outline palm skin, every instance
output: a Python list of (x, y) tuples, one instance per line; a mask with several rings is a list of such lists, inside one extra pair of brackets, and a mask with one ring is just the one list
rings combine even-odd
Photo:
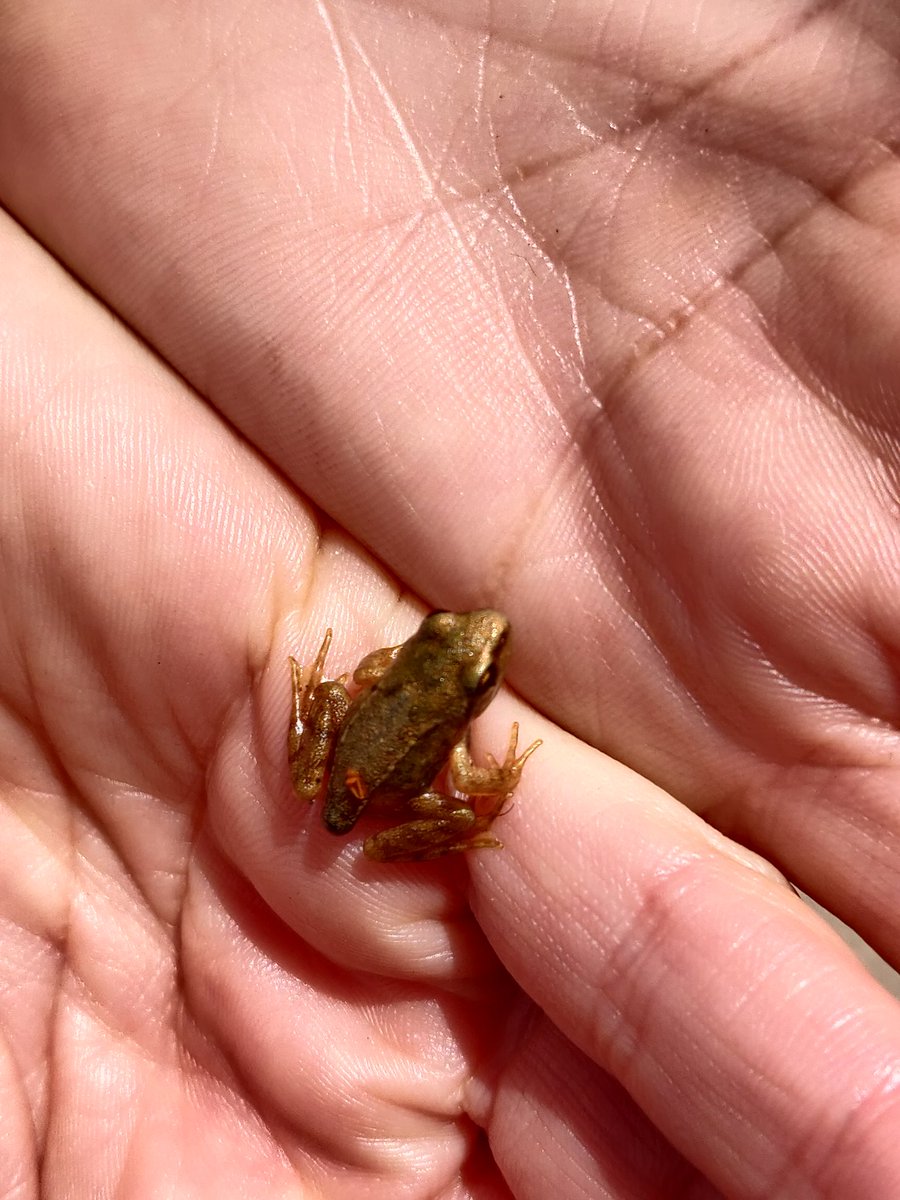
[[(215, 7), (37, 0), (0, 17), (0, 179), (4, 270), (0, 544), (3, 566), (3, 957), (2, 1185), (8, 1195), (434, 1197), (896, 1196), (898, 1009), (783, 883), (784, 872), (898, 962), (897, 599), (896, 127), (900, 113), (894, 9), (769, 8), (666, 9), (538, 3)], [(285, 749), (290, 653), (309, 662), (328, 623), (336, 627), (335, 671), (410, 633), (424, 607), (490, 606), (509, 612), (516, 630), (511, 685), (479, 723), (479, 750), (500, 750), (511, 719), (543, 743), (498, 831), (506, 847), (436, 864), (383, 867), (361, 859), (361, 837), (336, 840), (290, 794)]]

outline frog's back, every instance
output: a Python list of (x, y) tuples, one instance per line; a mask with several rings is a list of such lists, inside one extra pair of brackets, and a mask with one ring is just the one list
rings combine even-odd
[(409, 684), (393, 686), (388, 678), (357, 698), (351, 708), (337, 745), (326, 795), (324, 821), (334, 833), (346, 833), (354, 825), (365, 807), (374, 801), (401, 802), (427, 790), (447, 763), (452, 748), (466, 731), (468, 713), (464, 705), (439, 692)]

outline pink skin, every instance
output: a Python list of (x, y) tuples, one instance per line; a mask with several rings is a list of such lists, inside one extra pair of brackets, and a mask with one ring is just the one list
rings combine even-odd
[[(479, 1198), (900, 1196), (899, 1008), (786, 886), (769, 861), (900, 961), (900, 831), (897, 306), (900, 182), (891, 146), (900, 116), (894, 5), (801, 7), (425, 1), (413, 15), (405, 5), (30, 3), (0, 16), (0, 189), (12, 219), (1, 223), (3, 402), (0, 406), (0, 751), (4, 856), (0, 1194), (59, 1196)], [(410, 634), (425, 606), (507, 611), (516, 636), (509, 680), (545, 717), (503, 694), (478, 723), (476, 752), (502, 751), (511, 720), (543, 742), (497, 830), (506, 848), (433, 864), (387, 868), (361, 860), (361, 834), (338, 841), (290, 793), (284, 745), (290, 652), (308, 663), (327, 624), (335, 627), (334, 671)], [(422, 601), (397, 608), (398, 586)]]

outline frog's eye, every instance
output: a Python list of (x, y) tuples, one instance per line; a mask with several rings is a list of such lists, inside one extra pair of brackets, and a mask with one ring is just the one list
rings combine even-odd
[(492, 661), (487, 666), (478, 679), (476, 687), (476, 694), (482, 694), (494, 690), (497, 686), (501, 676), (500, 667), (496, 661)]

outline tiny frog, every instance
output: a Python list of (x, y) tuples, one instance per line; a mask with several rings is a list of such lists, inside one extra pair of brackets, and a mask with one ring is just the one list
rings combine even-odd
[[(524, 763), (541, 743), (536, 741), (517, 757), (518, 726), (513, 724), (504, 761), (477, 767), (468, 749), (469, 724), (489, 705), (501, 682), (509, 651), (509, 620), (494, 610), (463, 613), (435, 612), (426, 617), (417, 631), (403, 644), (374, 651), (362, 660), (352, 677), (361, 690), (351, 701), (345, 686), (347, 676), (329, 681), (321, 678), (332, 634), (328, 629), (316, 660), (307, 671), (291, 658), (293, 702), (288, 744), (293, 787), (300, 798), (313, 802), (330, 767), (323, 814), (325, 826), (336, 835), (349, 833), (367, 806), (394, 817), (399, 823), (365, 839), (365, 856), (379, 861), (424, 860), (466, 850), (502, 846), (490, 830), (506, 799), (518, 785)], [(464, 800), (433, 790), (431, 785), (448, 763), (454, 788), (465, 796)]]

